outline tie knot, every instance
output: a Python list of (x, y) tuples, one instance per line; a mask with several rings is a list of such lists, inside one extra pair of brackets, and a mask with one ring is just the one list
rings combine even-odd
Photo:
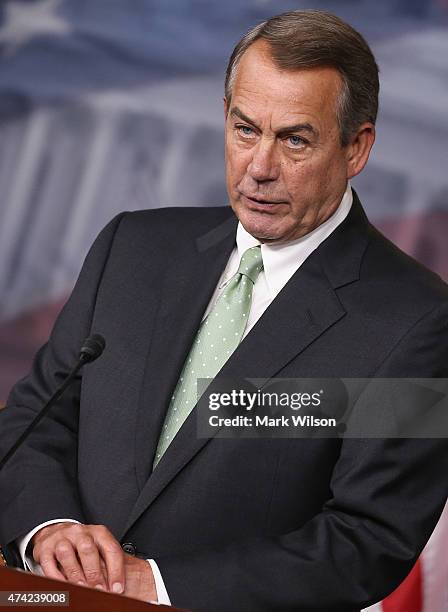
[(238, 272), (239, 273), (247, 277), (255, 284), (259, 274), (263, 268), (263, 264), (261, 250), (261, 245), (249, 248), (245, 251), (241, 259), (239, 267)]

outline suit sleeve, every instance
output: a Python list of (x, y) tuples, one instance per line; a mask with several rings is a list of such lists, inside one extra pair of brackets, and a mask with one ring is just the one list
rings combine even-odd
[[(448, 455), (447, 442), (442, 431), (440, 439), (345, 439), (331, 479), (332, 496), (313, 519), (294, 531), (235, 542), (221, 548), (205, 549), (189, 554), (156, 558), (173, 604), (199, 611), (222, 611), (236, 609), (248, 611), (353, 612), (380, 600), (397, 587), (411, 569), (437, 522), (448, 494)], [(444, 303), (428, 313), (404, 335), (374, 375), (385, 378), (448, 377), (448, 304)]]
[[(77, 437), (79, 413), (79, 401), (82, 378), (80, 373), (74, 383), (11, 459), (0, 475), (0, 542), (6, 544), (22, 537), (37, 525), (62, 516), (85, 523), (77, 488)], [(5, 454), (48, 399), (65, 378), (77, 360), (82, 342), (92, 331), (91, 324), (98, 287), (105, 267), (114, 237), (123, 215), (119, 215), (109, 223), (99, 236), (88, 254), (73, 292), (58, 318), (47, 344), (43, 346), (36, 356), (31, 373), (14, 387), (8, 399), (6, 407), (0, 412), (0, 457)]]

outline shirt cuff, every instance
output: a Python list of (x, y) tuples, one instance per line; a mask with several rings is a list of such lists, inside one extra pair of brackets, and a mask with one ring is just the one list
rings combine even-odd
[(63, 522), (79, 523), (80, 522), (72, 519), (53, 519), (39, 525), (29, 532), (22, 538), (18, 538), (16, 542), (25, 568), (34, 573), (40, 575), (44, 575), (39, 564), (35, 562), (31, 555), (27, 554), (26, 550), (29, 543), (34, 535), (43, 528), (52, 524)]
[(155, 583), (155, 587), (158, 601), (157, 603), (165, 605), (172, 605), (169, 597), (161, 574), (157, 564), (153, 559), (147, 559), (147, 560), (151, 567), (153, 574)]

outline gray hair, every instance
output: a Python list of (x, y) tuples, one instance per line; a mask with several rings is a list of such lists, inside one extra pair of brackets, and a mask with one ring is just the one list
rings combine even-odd
[(309, 69), (316, 67), (332, 67), (337, 69), (342, 79), (342, 86), (338, 101), (337, 115), (342, 146), (346, 146), (361, 124), (368, 121), (375, 125), (378, 109), (379, 80), (377, 64), (369, 46), (361, 34), (341, 19), (327, 12), (318, 10), (298, 10), (281, 14), (259, 24), (247, 32), (236, 45), (230, 57), (226, 71), (225, 86), (225, 97), (230, 104), (232, 91), (241, 57), (254, 42), (261, 39), (269, 44), (273, 60), (279, 68), (292, 70)]

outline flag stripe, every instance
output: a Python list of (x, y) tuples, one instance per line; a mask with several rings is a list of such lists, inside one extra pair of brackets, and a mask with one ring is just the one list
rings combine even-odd
[(448, 556), (447, 552), (448, 538), (448, 504), (446, 504), (440, 519), (421, 557), (421, 562), (423, 593), (423, 612), (448, 612)]
[(383, 612), (422, 612), (423, 608), (422, 587), (422, 573), (420, 560), (418, 560), (409, 574), (399, 587), (385, 599), (382, 603)]

